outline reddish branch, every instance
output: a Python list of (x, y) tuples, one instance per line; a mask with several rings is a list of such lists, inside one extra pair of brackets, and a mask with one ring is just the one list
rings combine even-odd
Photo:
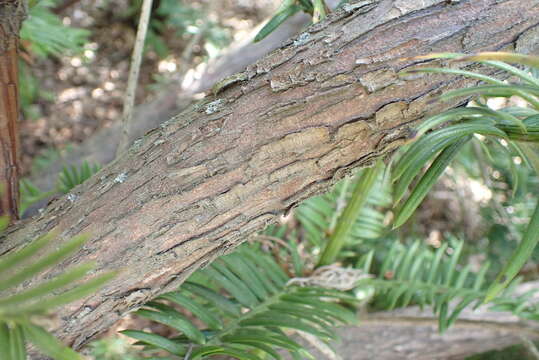
[(19, 165), (19, 150), (18, 117), (19, 113), (18, 76), (18, 60), (19, 32), (22, 21), (25, 16), (25, 7), (21, 1), (15, 0), (0, 1), (0, 215), (7, 215), (14, 220), (18, 218), (19, 191), (18, 187)]

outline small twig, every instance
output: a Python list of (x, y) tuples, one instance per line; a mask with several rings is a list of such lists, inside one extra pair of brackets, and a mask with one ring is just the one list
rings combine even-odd
[[(539, 330), (531, 327), (523, 323), (511, 323), (495, 321), (462, 319), (458, 319), (452, 326), (453, 329), (485, 329), (529, 337), (536, 339), (539, 339)], [(396, 326), (438, 326), (439, 319), (436, 317), (393, 316), (386, 315), (386, 316), (369, 315), (361, 319), (361, 326), (377, 325)]]
[(143, 0), (142, 8), (139, 21), (132, 58), (130, 66), (128, 82), (126, 93), (124, 101), (122, 121), (122, 132), (120, 142), (116, 154), (117, 157), (126, 150), (129, 144), (129, 130), (131, 126), (133, 111), (138, 80), (144, 45), (145, 40), (152, 7), (152, 0)]
[(343, 291), (350, 290), (357, 286), (357, 285), (360, 280), (373, 277), (371, 274), (365, 274), (362, 270), (350, 268), (344, 268), (334, 264), (330, 265), (324, 266), (318, 268), (308, 277), (294, 277), (287, 282), (287, 285), (312, 286), (317, 286), (329, 289), (335, 289)]
[(291, 251), (291, 247), (283, 240), (277, 237), (263, 234), (257, 234), (252, 236), (247, 240), (259, 241), (264, 242), (270, 245), (270, 247), (274, 247), (276, 243), (281, 246)]
[(526, 337), (525, 336), (521, 336), (522, 342), (523, 340), (523, 345), (531, 356), (535, 359), (539, 360), (539, 351), (533, 342)]
[(189, 344), (189, 346), (186, 354), (185, 355), (183, 360), (189, 360), (192, 352), (193, 346), (193, 344)]
[(326, 356), (330, 360), (343, 360), (339, 355), (335, 353), (333, 349), (323, 342), (320, 339), (313, 335), (302, 331), (295, 331), (296, 333), (315, 348), (321, 353)]

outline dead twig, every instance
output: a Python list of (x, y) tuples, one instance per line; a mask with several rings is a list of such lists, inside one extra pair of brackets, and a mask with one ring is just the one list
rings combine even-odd
[(120, 142), (116, 154), (117, 157), (127, 149), (129, 144), (129, 131), (132, 121), (134, 104), (142, 56), (152, 5), (152, 0), (144, 0), (142, 6), (133, 52), (129, 73), (128, 83), (124, 101), (122, 121), (122, 132)]

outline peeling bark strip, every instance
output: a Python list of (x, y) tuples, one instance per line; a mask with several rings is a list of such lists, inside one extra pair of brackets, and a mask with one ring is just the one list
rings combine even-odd
[(26, 14), (26, 9), (22, 1), (14, 0), (0, 0), (0, 216), (8, 215), (12, 219), (18, 219), (19, 186), (18, 188), (19, 166), (19, 142), (18, 119), (19, 111), (18, 76), (18, 60), (19, 32), (22, 21)]
[(277, 216), (307, 197), (324, 190), (350, 170), (367, 165), (400, 145), (407, 135), (409, 124), (428, 114), (456, 104), (427, 105), (443, 90), (473, 84), (468, 80), (440, 75), (415, 75), (405, 80), (397, 78), (397, 73), (405, 68), (425, 65), (399, 61), (405, 57), (437, 51), (470, 52), (516, 48), (523, 52), (537, 52), (537, 41), (519, 41), (537, 37), (539, 32), (539, 2), (517, 0), (470, 0), (448, 5), (445, 0), (416, 1), (364, 0), (352, 2), (268, 56), (247, 68), (239, 79), (137, 140), (127, 154), (104, 169), (70, 194), (53, 203), (36, 219), (11, 229), (0, 241), (0, 253), (5, 253), (50, 230), (57, 230), (60, 234), (57, 244), (81, 232), (89, 233), (93, 237), (78, 254), (41, 278), (46, 277), (76, 263), (96, 260), (99, 272), (121, 268), (123, 273), (96, 294), (59, 310), (60, 323), (55, 330), (56, 334), (77, 348), (108, 327), (122, 315), (160, 293), (174, 289), (193, 271), (240, 244), (248, 235), (274, 221)]

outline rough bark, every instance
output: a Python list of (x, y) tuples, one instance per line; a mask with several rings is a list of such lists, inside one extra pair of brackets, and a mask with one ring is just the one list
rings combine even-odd
[(26, 10), (22, 1), (14, 0), (0, 0), (0, 7), (0, 216), (8, 216), (12, 219), (18, 219), (19, 190), (18, 185), (20, 169), (19, 160), (19, 140), (18, 121), (19, 111), (18, 78), (18, 62), (19, 32), (22, 22), (26, 15)]
[(54, 269), (41, 275), (37, 282), (74, 264), (91, 260), (97, 262), (97, 274), (113, 269), (122, 270), (117, 278), (95, 294), (60, 309), (56, 334), (77, 348), (128, 312), (160, 293), (174, 289), (193, 271), (238, 245), (250, 234), (264, 226), (305, 198), (324, 190), (353, 169), (367, 165), (398, 147), (409, 135), (409, 125), (426, 115), (457, 104), (431, 103), (441, 91), (470, 84), (469, 80), (441, 76), (414, 76), (404, 81), (395, 74), (405, 68), (423, 66), (401, 58), (436, 51), (469, 52), (517, 48), (521, 52), (537, 51), (537, 42), (523, 41), (539, 33), (539, 3), (516, 0), (472, 0), (449, 5), (443, 0), (417, 1), (370, 0), (354, 2), (245, 70), (238, 81), (164, 123), (135, 142), (128, 152), (68, 195), (52, 203), (39, 217), (10, 228), (0, 241), (0, 254), (10, 251), (51, 230), (59, 233), (55, 246), (80, 233), (91, 233), (91, 238), (81, 251)]

